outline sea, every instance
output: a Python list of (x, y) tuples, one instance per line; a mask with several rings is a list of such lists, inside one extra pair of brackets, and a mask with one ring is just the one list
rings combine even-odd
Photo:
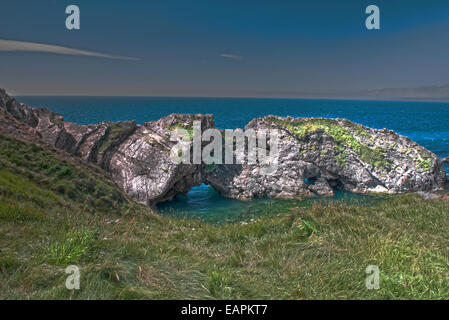
[[(44, 107), (62, 115), (65, 120), (81, 124), (91, 124), (103, 121), (114, 121), (135, 120), (141, 124), (147, 121), (157, 120), (172, 113), (194, 113), (213, 114), (216, 128), (225, 129), (242, 128), (253, 118), (269, 115), (306, 117), (346, 118), (354, 122), (374, 128), (386, 128), (408, 137), (441, 157), (449, 156), (449, 102), (396, 101), (306, 99), (230, 98), (135, 97), (71, 97), (25, 96), (17, 99), (32, 107)], [(182, 217), (198, 218), (211, 223), (247, 223), (265, 215), (281, 214), (291, 207), (309, 206), (318, 201), (356, 202), (364, 205), (389, 196), (358, 195), (337, 191), (335, 196), (330, 198), (308, 198), (300, 200), (287, 200), (257, 199), (249, 201), (242, 201), (224, 198), (205, 184), (191, 189), (187, 196), (177, 196), (171, 201), (158, 205), (159, 213)], [(446, 171), (449, 172), (449, 167), (445, 164)]]

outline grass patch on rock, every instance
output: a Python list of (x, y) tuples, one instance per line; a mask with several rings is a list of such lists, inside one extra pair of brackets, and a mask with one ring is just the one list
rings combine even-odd
[[(301, 140), (306, 138), (309, 134), (320, 130), (328, 134), (337, 144), (345, 146), (355, 152), (360, 158), (364, 162), (377, 168), (386, 170), (391, 165), (383, 154), (383, 149), (378, 147), (372, 148), (365, 145), (357, 139), (349, 129), (340, 124), (337, 120), (320, 118), (308, 119), (295, 119), (291, 121), (272, 118), (273, 122), (284, 127)], [(366, 138), (371, 138), (368, 132), (362, 129), (361, 127), (347, 121), (356, 134)], [(344, 164), (343, 158), (339, 163)]]

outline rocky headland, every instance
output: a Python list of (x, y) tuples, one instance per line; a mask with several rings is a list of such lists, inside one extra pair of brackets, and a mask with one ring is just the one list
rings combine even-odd
[(332, 195), (335, 188), (358, 193), (377, 192), (394, 193), (445, 190), (446, 174), (440, 158), (430, 151), (407, 138), (389, 130), (368, 128), (345, 119), (299, 118), (268, 116), (252, 120), (244, 129), (265, 130), (275, 130), (280, 131), (278, 169), (274, 174), (266, 175), (261, 172), (259, 164), (175, 164), (169, 155), (175, 143), (169, 138), (174, 128), (182, 128), (190, 132), (194, 121), (200, 121), (202, 131), (214, 127), (213, 115), (196, 114), (173, 114), (156, 121), (152, 121), (139, 125), (135, 121), (113, 122), (103, 122), (98, 124), (84, 125), (64, 121), (62, 116), (44, 108), (33, 108), (20, 103), (0, 88), (0, 132), (33, 141), (39, 140), (90, 163), (94, 163), (110, 174), (115, 183), (126, 193), (138, 202), (151, 205), (168, 200), (179, 194), (185, 194), (194, 186), (204, 183), (209, 184), (224, 196), (241, 199), (261, 197), (293, 198), (304, 195)]

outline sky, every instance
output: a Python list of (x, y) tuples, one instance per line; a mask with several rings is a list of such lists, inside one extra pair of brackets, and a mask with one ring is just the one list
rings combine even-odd
[[(449, 0), (375, 0), (254, 1), (150, 0), (78, 0), (2, 0), (0, 4), (0, 87), (15, 95), (182, 96), (235, 97), (285, 97), (328, 96), (356, 91), (445, 85), (449, 83)], [(380, 30), (367, 30), (365, 26), (365, 8), (372, 3), (380, 8)], [(66, 7), (73, 4), (80, 7), (80, 30), (68, 30), (65, 25)]]

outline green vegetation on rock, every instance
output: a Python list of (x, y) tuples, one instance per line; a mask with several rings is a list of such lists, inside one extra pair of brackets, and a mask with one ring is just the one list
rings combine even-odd
[[(273, 118), (273, 122), (286, 128), (299, 139), (305, 139), (308, 134), (318, 131), (323, 131), (333, 138), (336, 143), (345, 146), (355, 152), (360, 158), (364, 162), (382, 170), (386, 170), (389, 168), (390, 164), (383, 154), (384, 149), (377, 147), (371, 148), (363, 144), (354, 137), (353, 133), (343, 126), (337, 121), (333, 119), (316, 118), (314, 119), (295, 119), (294, 121), (290, 121)], [(351, 124), (351, 128), (353, 128), (355, 133), (366, 138), (370, 138), (370, 136), (367, 132), (357, 125), (347, 121), (348, 124)], [(339, 158), (345, 158), (343, 156)]]
[(210, 164), (207, 164), (205, 167), (205, 171), (211, 172), (212, 171), (216, 170), (218, 167), (218, 165), (214, 163)]
[(122, 137), (130, 130), (129, 127), (121, 123), (111, 123), (106, 134), (106, 136), (104, 140), (99, 147), (98, 152), (100, 154), (104, 153), (105, 151), (113, 145), (118, 145), (121, 141)]
[(178, 129), (184, 130), (187, 132), (188, 136), (189, 139), (192, 140), (194, 136), (193, 122), (190, 123), (185, 125), (179, 124), (170, 125), (168, 128), (170, 131), (174, 131)]
[(431, 167), (431, 159), (429, 155), (423, 152), (420, 154), (421, 158), (415, 159), (415, 164), (416, 162), (417, 167), (425, 171), (430, 169)]

